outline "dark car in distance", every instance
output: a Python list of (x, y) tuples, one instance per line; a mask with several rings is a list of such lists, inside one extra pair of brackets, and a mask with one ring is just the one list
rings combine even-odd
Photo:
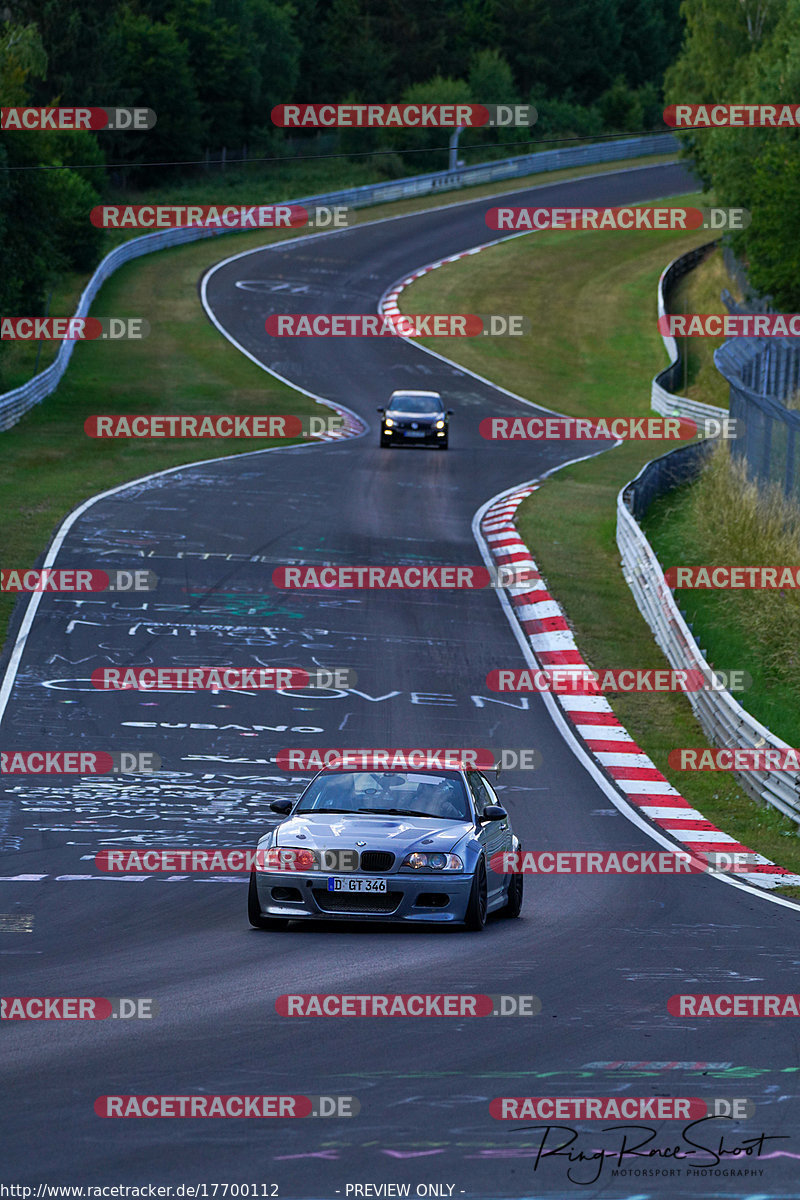
[(449, 418), (452, 414), (452, 409), (445, 409), (441, 396), (438, 392), (398, 390), (393, 392), (385, 409), (381, 406), (377, 410), (382, 416), (380, 436), (380, 447), (387, 447), (401, 443), (437, 445), (440, 449), (447, 449), (449, 437)]

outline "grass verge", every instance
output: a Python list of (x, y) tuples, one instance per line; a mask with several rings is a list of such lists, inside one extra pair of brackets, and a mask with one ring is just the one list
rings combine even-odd
[[(115, 194), (105, 198), (105, 203), (171, 203), (269, 204), (296, 197), (381, 181), (376, 172), (373, 179), (350, 173), (353, 164), (346, 164), (347, 176), (343, 175), (343, 164), (325, 164), (325, 169), (312, 173), (307, 169), (294, 174), (273, 172), (260, 180), (232, 172), (182, 185), (169, 186), (139, 194)], [(566, 169), (429, 195), (355, 210), (352, 223), (358, 224), (381, 217), (395, 216), (485, 196), (494, 196), (536, 184), (549, 184), (586, 175), (674, 161), (675, 154), (604, 163), (577, 169)], [(58, 349), (57, 342), (20, 342), (5, 345), (2, 361), (2, 390), (12, 390), (52, 363)], [(90, 275), (70, 273), (54, 281), (47, 314), (52, 317), (72, 316)], [(103, 255), (122, 242), (143, 235), (145, 229), (107, 232)], [(233, 234), (224, 246), (241, 244), (244, 250), (246, 234)], [(259, 237), (266, 242), (269, 236), (262, 232)]]
[[(649, 414), (650, 381), (665, 355), (656, 324), (656, 284), (664, 263), (708, 239), (700, 230), (692, 235), (585, 232), (537, 235), (513, 240), (430, 273), (403, 293), (400, 306), (407, 312), (487, 311), (524, 313), (532, 319), (534, 335), (524, 339), (429, 340), (426, 344), (460, 364), (529, 399), (573, 416), (624, 416)], [(646, 462), (673, 447), (663, 443), (632, 442), (560, 471), (521, 505), (517, 524), (553, 594), (562, 603), (586, 661), (596, 668), (668, 666), (623, 579), (615, 537), (617, 493)], [(621, 694), (611, 699), (617, 715), (667, 778), (696, 807), (728, 833), (791, 870), (800, 872), (800, 841), (795, 823), (751, 801), (729, 773), (676, 772), (666, 759), (673, 747), (708, 745), (687, 701), (682, 695)], [(716, 662), (719, 667), (743, 665), (721, 651)], [(787, 895), (800, 896), (800, 889), (781, 889)]]
[[(748, 480), (741, 464), (731, 460), (728, 445), (720, 442), (701, 477), (653, 503), (642, 524), (662, 565), (800, 564), (800, 507), (787, 501), (778, 487), (764, 494)], [(682, 589), (677, 596), (680, 608), (693, 627), (711, 663), (747, 669), (754, 683), (740, 701), (751, 714), (792, 746), (800, 746), (800, 689), (797, 670), (800, 665), (800, 593), (788, 590), (718, 590)]]
[[(204, 315), (196, 294), (198, 276), (225, 253), (215, 240), (163, 251), (124, 266), (105, 284), (91, 312), (97, 316), (147, 316), (153, 330), (148, 340), (78, 343), (60, 387), (3, 436), (0, 466), (0, 507), (6, 516), (0, 532), (0, 563), (20, 567), (29, 566), (44, 550), (55, 528), (73, 507), (101, 491), (160, 469), (277, 444), (268, 438), (236, 443), (227, 439), (145, 439), (97, 440), (87, 437), (82, 427), (87, 416), (99, 413), (295, 413), (302, 415), (320, 411), (314, 402), (264, 372), (221, 337)], [(0, 593), (0, 627), (4, 638), (15, 596)], [(241, 250), (269, 239), (244, 234), (237, 245)]]
[[(719, 296), (726, 287), (738, 302), (743, 298), (739, 285), (726, 271), (721, 248), (717, 247), (703, 262), (679, 280), (672, 292), (669, 304), (672, 313), (723, 313), (727, 311)], [(684, 364), (683, 383), (678, 391), (693, 400), (727, 409), (729, 403), (728, 384), (714, 365), (713, 352), (728, 339), (720, 336), (676, 339)]]
[[(150, 472), (242, 450), (244, 444), (218, 439), (195, 441), (164, 440), (94, 441), (85, 436), (82, 424), (88, 415), (113, 412), (166, 413), (290, 412), (302, 415), (319, 410), (312, 401), (274, 379), (238, 352), (210, 325), (197, 299), (197, 282), (202, 273), (224, 256), (303, 234), (263, 231), (225, 235), (149, 255), (124, 266), (107, 281), (92, 307), (92, 316), (147, 317), (152, 331), (146, 342), (95, 342), (77, 345), (64, 379), (57, 390), (2, 436), (0, 464), (0, 508), (8, 517), (0, 528), (0, 563), (28, 567), (43, 552), (55, 529), (71, 509), (92, 495)], [(588, 173), (670, 161), (674, 155), (605, 164), (576, 171), (568, 170), (362, 209), (354, 215), (358, 223), (489, 196), (530, 185), (531, 180), (550, 183)], [(71, 316), (87, 277), (74, 276), (54, 293), (50, 316)], [(0, 639), (4, 642), (15, 597), (0, 593)], [(28, 357), (28, 368), (17, 383), (30, 376), (36, 351), (32, 343), (20, 343), (13, 349)], [(265, 439), (246, 443), (245, 450), (259, 449), (275, 443)], [(48, 357), (43, 353), (40, 370), (53, 358), (54, 342)], [(260, 196), (261, 203), (281, 197)]]

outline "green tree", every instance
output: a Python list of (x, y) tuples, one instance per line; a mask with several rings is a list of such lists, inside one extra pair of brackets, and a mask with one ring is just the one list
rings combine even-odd
[[(771, 129), (766, 128), (738, 129), (711, 130), (705, 149), (705, 159), (716, 192), (722, 203), (749, 208), (753, 220), (747, 229), (734, 238), (734, 246), (747, 259), (751, 283), (760, 291), (772, 295), (777, 306), (794, 311), (800, 311), (800, 133), (793, 128)], [(740, 97), (747, 102), (795, 105), (800, 91), (800, 0), (788, 0), (771, 30), (754, 43)]]
[(537, 109), (538, 116), (534, 131), (534, 138), (544, 140), (559, 138), (583, 138), (590, 139), (603, 133), (603, 123), (597, 106), (586, 107), (566, 100), (549, 98), (540, 87), (531, 94), (530, 101)]
[(680, 0), (618, 0), (618, 17), (620, 29), (620, 49), (615, 67), (631, 88), (638, 89), (647, 84), (660, 87), (665, 71), (678, 54), (681, 45), (682, 25), (679, 14)]
[[(421, 153), (407, 153), (404, 157), (407, 166), (421, 172), (432, 172), (448, 166), (448, 143), (454, 127), (424, 130), (405, 129), (389, 134), (390, 139), (396, 144)], [(469, 84), (464, 79), (454, 79), (438, 75), (425, 82), (412, 85), (404, 91), (401, 101), (414, 104), (457, 104), (471, 103), (473, 98)], [(441, 154), (420, 152), (441, 147)], [(468, 136), (463, 134), (461, 143), (462, 149)]]
[[(104, 134), (103, 146), (109, 145), (108, 158), (132, 167), (152, 161), (175, 162), (199, 159), (203, 148), (201, 108), (190, 63), (188, 47), (171, 24), (153, 20), (144, 13), (135, 11), (132, 5), (126, 4), (118, 10), (110, 36), (109, 50), (116, 64), (119, 92), (118, 104), (123, 106), (148, 107), (155, 111), (158, 121), (152, 130)], [(141, 181), (151, 178), (161, 180), (167, 173), (180, 174), (180, 169), (150, 171), (142, 167), (135, 175)]]
[(29, 80), (29, 102), (38, 105), (47, 103), (56, 95), (64, 105), (118, 106), (116, 66), (109, 52), (111, 32), (121, 0), (104, 0), (103, 4), (92, 0), (8, 0), (8, 6), (15, 24), (35, 23), (47, 60), (46, 76)]
[(616, 0), (498, 0), (498, 22), (502, 30), (498, 45), (511, 65), (521, 93), (526, 94), (536, 88), (544, 88), (548, 95), (590, 105), (611, 85), (617, 72), (621, 43), (621, 33)]
[(515, 103), (519, 96), (510, 66), (499, 50), (480, 50), (472, 59), (468, 79), (469, 89), (475, 103)]
[(377, 35), (368, 4), (363, 0), (332, 0), (327, 9), (322, 28), (324, 51), (320, 65), (319, 94), (305, 99), (311, 103), (334, 101), (345, 95), (353, 95), (363, 102), (394, 101), (398, 95), (392, 91), (393, 67), (398, 47), (384, 44)]
[[(800, 135), (794, 128), (730, 128), (699, 130), (684, 137), (686, 151), (698, 165), (703, 179), (721, 205), (748, 208), (753, 216), (749, 227), (732, 237), (734, 248), (746, 260), (751, 283), (763, 293), (771, 295), (778, 306), (796, 312), (800, 306)], [(683, 9), (688, 31), (680, 57), (667, 74), (666, 93), (667, 103), (762, 103), (795, 105), (800, 91), (800, 0), (742, 0), (735, 6), (717, 0), (684, 0)]]
[(324, 98), (322, 91), (322, 81), (326, 65), (327, 54), (323, 28), (324, 16), (329, 0), (294, 0), (293, 9), (292, 29), (299, 41), (299, 54), (296, 75), (292, 94), (288, 99), (303, 103), (313, 103), (318, 96)]
[[(0, 259), (4, 265), (0, 277), (0, 313), (11, 315), (36, 315), (42, 312), (46, 288), (64, 269), (88, 269), (97, 261), (102, 235), (88, 220), (90, 210), (100, 199), (85, 174), (69, 168), (69, 161), (79, 161), (84, 153), (98, 155), (96, 143), (91, 133), (29, 131), (10, 131), (0, 134)], [(20, 107), (29, 103), (29, 88), (46, 73), (47, 59), (38, 30), (33, 25), (19, 26), (5, 25), (0, 31), (0, 105)]]
[(295, 14), (293, 5), (265, 0), (248, 0), (248, 25), (244, 27), (247, 39), (257, 49), (258, 89), (254, 98), (255, 110), (252, 120), (253, 125), (268, 122), (271, 110), (275, 105), (291, 100), (300, 76), (300, 58), (301, 42), (294, 24)]
[(241, 146), (251, 135), (254, 129), (268, 122), (271, 106), (291, 99), (298, 72), (299, 42), (292, 29), (293, 10), (290, 6), (269, 0), (172, 0), (167, 4), (153, 2), (147, 7), (150, 20), (162, 20), (174, 29), (187, 51), (187, 59), (199, 105), (203, 144), (217, 149), (223, 146)]
[[(681, 11), (686, 30), (680, 55), (665, 73), (665, 104), (703, 104), (743, 98), (752, 64), (752, 56), (764, 43), (768, 43), (777, 22), (786, 8), (786, 0), (738, 0), (737, 4), (726, 0), (682, 0)], [(693, 159), (706, 186), (711, 182), (710, 165), (706, 157), (715, 139), (705, 131), (680, 135), (686, 154)]]
[(620, 74), (611, 87), (599, 97), (596, 107), (601, 116), (603, 130), (607, 132), (629, 132), (633, 133), (645, 130), (657, 130), (663, 128), (663, 113), (664, 103), (660, 87), (654, 83), (646, 83), (636, 88), (631, 87)]

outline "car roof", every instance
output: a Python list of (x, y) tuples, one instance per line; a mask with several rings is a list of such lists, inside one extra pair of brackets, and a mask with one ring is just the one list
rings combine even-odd
[(460, 777), (463, 784), (467, 798), (467, 802), (471, 810), (475, 809), (476, 803), (467, 779), (467, 768), (427, 768), (413, 769), (389, 768), (374, 772), (356, 769), (342, 771), (332, 768), (323, 768), (316, 773), (300, 795), (292, 800), (293, 805), (297, 804), (302, 797), (321, 776), (329, 775), (366, 774), (372, 773), (383, 774), (402, 774), (450, 776), (454, 775)]
[(435, 767), (421, 768), (362, 768), (350, 768), (343, 770), (332, 767), (326, 767), (319, 770), (313, 778), (315, 779), (325, 774), (344, 776), (350, 774), (398, 774), (429, 775), (456, 774), (465, 776), (467, 768), (446, 767), (440, 768)]
[(460, 778), (463, 784), (467, 798), (467, 802), (471, 809), (475, 807), (475, 800), (468, 782), (466, 768), (390, 768), (373, 771), (355, 768), (342, 771), (334, 768), (323, 768), (316, 773), (303, 790), (300, 796), (294, 798), (292, 803), (296, 804), (315, 782), (322, 776), (344, 776), (350, 774), (389, 774), (445, 776), (456, 776)]
[(441, 393), (434, 391), (428, 391), (404, 389), (400, 389), (393, 392), (390, 397), (390, 400), (396, 397), (417, 396), (427, 397), (428, 396), (441, 399)]

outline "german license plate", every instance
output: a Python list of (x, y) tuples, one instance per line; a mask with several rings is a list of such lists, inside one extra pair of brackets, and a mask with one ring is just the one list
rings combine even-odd
[(333, 892), (358, 893), (386, 893), (388, 888), (386, 879), (368, 878), (361, 877), (357, 878), (349, 877), (328, 877), (327, 890)]
[(426, 436), (425, 431), (406, 431), (405, 436), (412, 438), (420, 438)]

